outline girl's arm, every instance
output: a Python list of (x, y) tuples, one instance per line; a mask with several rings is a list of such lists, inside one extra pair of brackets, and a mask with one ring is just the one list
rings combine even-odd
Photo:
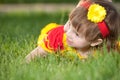
[(39, 46), (37, 47), (28, 54), (25, 58), (26, 62), (28, 63), (36, 57), (44, 57), (48, 54), (47, 53), (44, 49)]

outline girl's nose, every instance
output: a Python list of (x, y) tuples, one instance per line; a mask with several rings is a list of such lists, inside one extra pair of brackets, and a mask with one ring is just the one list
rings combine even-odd
[(67, 22), (64, 26), (64, 32), (66, 33), (68, 31), (69, 27), (69, 22), (67, 20)]

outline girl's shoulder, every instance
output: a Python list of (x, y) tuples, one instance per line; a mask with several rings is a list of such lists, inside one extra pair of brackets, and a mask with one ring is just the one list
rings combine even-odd
[(63, 25), (61, 25), (54, 23), (50, 23), (47, 25), (42, 29), (38, 39), (38, 43), (37, 41), (38, 45), (39, 46), (40, 46), (44, 49), (49, 52), (53, 52), (58, 50), (60, 46), (60, 50), (63, 49), (64, 49), (63, 40), (64, 30), (63, 29)]

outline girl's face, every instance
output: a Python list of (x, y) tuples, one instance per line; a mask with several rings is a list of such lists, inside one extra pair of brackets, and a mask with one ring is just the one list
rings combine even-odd
[(65, 34), (66, 32), (67, 40), (67, 44), (72, 47), (74, 47), (78, 49), (82, 49), (86, 48), (90, 46), (90, 42), (88, 42), (85, 38), (85, 37), (82, 33), (78, 33), (74, 28), (70, 22), (69, 20), (65, 25), (64, 28)]

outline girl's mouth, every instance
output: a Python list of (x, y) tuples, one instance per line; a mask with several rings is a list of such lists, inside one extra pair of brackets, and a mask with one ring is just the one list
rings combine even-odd
[(71, 44), (72, 42), (73, 41), (67, 38), (66, 40), (68, 44)]

